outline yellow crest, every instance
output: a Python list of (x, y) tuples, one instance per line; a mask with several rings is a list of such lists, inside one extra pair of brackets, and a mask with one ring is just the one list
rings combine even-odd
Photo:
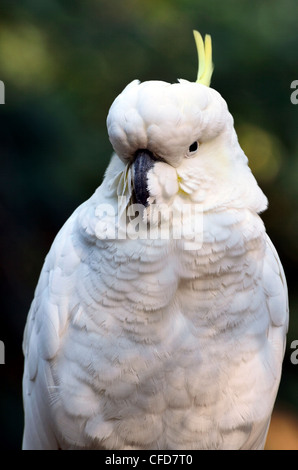
[(193, 31), (197, 49), (198, 57), (198, 73), (196, 83), (200, 83), (207, 86), (210, 86), (211, 78), (214, 68), (212, 60), (212, 49), (211, 36), (207, 34), (205, 36), (205, 44), (201, 35), (198, 31), (195, 30)]

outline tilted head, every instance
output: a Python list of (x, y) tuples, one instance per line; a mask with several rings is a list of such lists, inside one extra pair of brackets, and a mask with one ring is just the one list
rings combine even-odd
[(117, 155), (124, 165), (122, 169), (131, 168), (134, 191), (138, 202), (147, 205), (154, 201), (158, 203), (171, 203), (174, 198), (203, 204), (206, 209), (223, 207), (232, 202), (237, 206), (249, 207), (257, 211), (265, 210), (266, 198), (258, 187), (247, 165), (247, 159), (239, 145), (233, 125), (233, 120), (225, 101), (217, 91), (209, 87), (213, 67), (211, 53), (211, 38), (207, 35), (204, 43), (199, 33), (195, 32), (199, 61), (198, 77), (196, 82), (181, 80), (173, 84), (161, 81), (150, 81), (141, 83), (137, 80), (132, 81), (115, 100), (110, 109), (107, 120), (109, 138)]

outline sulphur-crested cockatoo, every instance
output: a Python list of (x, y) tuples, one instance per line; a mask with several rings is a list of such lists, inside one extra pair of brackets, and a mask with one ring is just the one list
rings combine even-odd
[(161, 81), (131, 82), (111, 105), (107, 120), (109, 137), (115, 152), (107, 169), (103, 182), (90, 199), (77, 209), (59, 232), (45, 261), (28, 317), (24, 339), (25, 366), (23, 388), (25, 415), (23, 449), (263, 449), (280, 379), (288, 319), (287, 286), (281, 263), (258, 214), (266, 209), (267, 201), (250, 170), (244, 153), (240, 147), (226, 103), (218, 92), (209, 87), (212, 72), (211, 39), (207, 34), (205, 40), (195, 31), (199, 60), (199, 70), (196, 83), (183, 80), (173, 84)]

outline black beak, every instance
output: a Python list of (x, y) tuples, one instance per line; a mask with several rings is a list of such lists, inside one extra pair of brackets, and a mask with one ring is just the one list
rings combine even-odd
[(136, 203), (141, 204), (146, 207), (149, 205), (148, 200), (149, 196), (147, 175), (149, 170), (153, 167), (157, 159), (153, 155), (149, 150), (145, 149), (141, 149), (136, 152), (135, 159), (133, 165), (134, 191), (135, 193)]

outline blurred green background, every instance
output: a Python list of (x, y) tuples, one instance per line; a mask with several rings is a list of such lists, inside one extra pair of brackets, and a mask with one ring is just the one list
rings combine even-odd
[(0, 78), (5, 84), (5, 105), (0, 106), (1, 200), (0, 204), (1, 300), (0, 339), (5, 342), (6, 364), (0, 366), (0, 449), (20, 449), (23, 420), (21, 389), (23, 363), (21, 344), (24, 324), (44, 258), (58, 230), (75, 208), (90, 196), (101, 181), (112, 151), (107, 135), (105, 120), (110, 105), (127, 83), (136, 78), (142, 80), (158, 79), (173, 82), (178, 78), (196, 80), (197, 59), (192, 29), (212, 34), (215, 69), (211, 85), (226, 99), (234, 119), (240, 142), (250, 161), (250, 165), (269, 201), (269, 208), (263, 215), (267, 230), (279, 252), (288, 280), (291, 316), (284, 370), (276, 408), (285, 411), (293, 418), (298, 414), (298, 366), (290, 363), (291, 341), (298, 338), (298, 293), (296, 289), (298, 277), (298, 106), (291, 103), (291, 83), (298, 78), (298, 2), (294, 0), (158, 0), (24, 0), (20, 2), (0, 1)]

